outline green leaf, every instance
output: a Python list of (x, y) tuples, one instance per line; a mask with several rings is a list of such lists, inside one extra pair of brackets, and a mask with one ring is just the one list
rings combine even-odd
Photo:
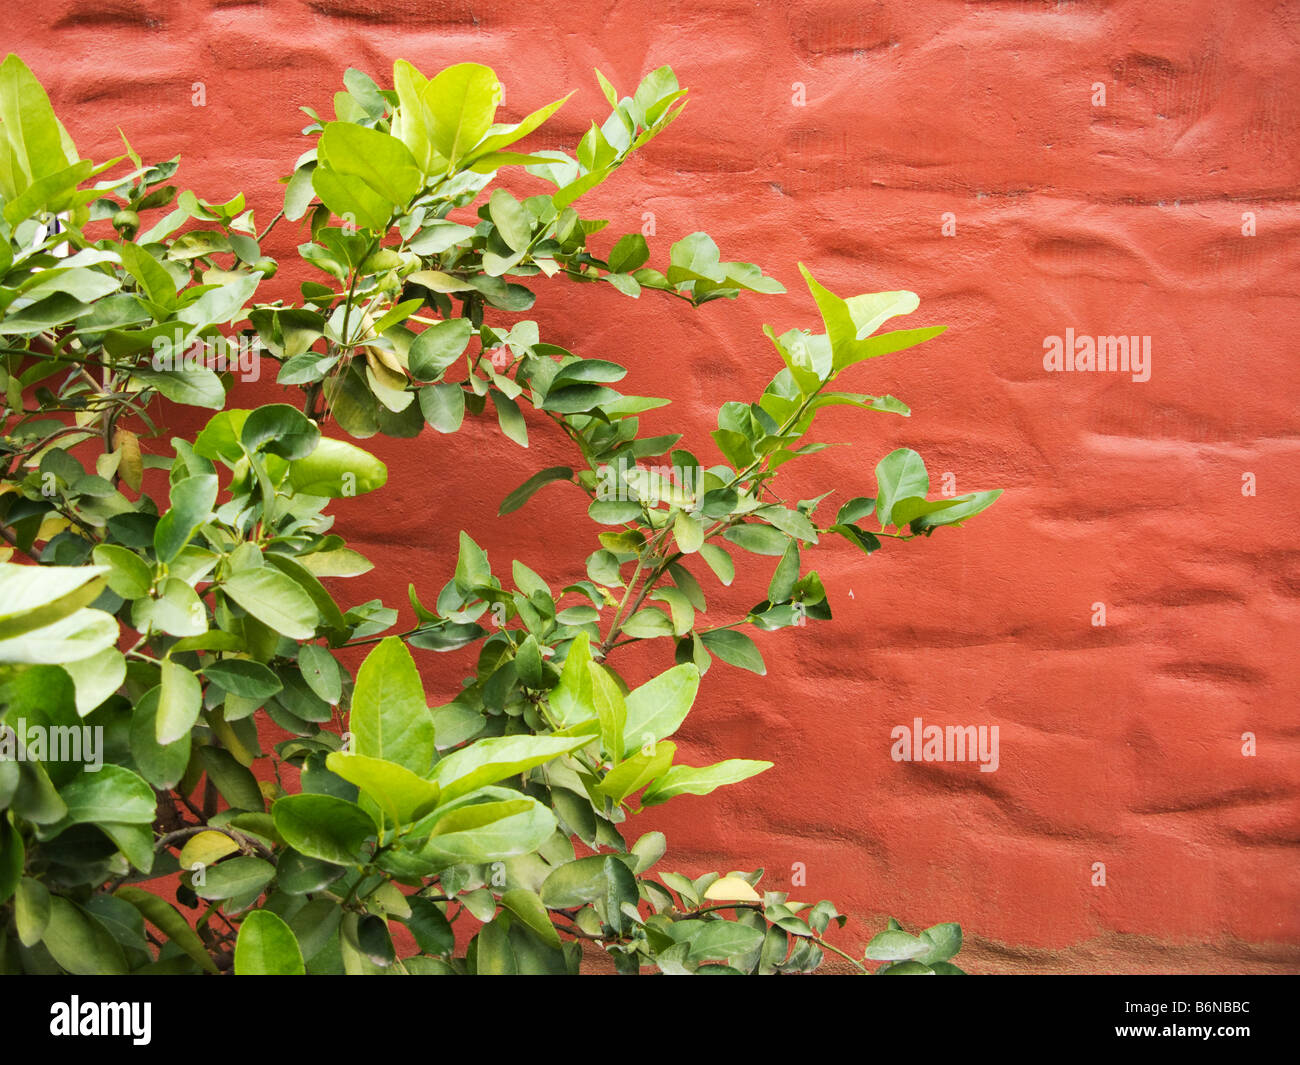
[(560, 466), (545, 469), (534, 475), (509, 494), (499, 507), (498, 515), (502, 516), (519, 509), (544, 485), (559, 480), (572, 480), (573, 470), (568, 467)]
[(734, 579), (735, 573), (734, 563), (726, 551), (716, 545), (706, 543), (699, 550), (700, 554), (723, 585), (730, 585)]
[(172, 906), (162, 899), (138, 887), (126, 885), (117, 889), (114, 894), (133, 906), (177, 947), (209, 973), (217, 973), (217, 967), (186, 919)]
[(298, 942), (292, 930), (282, 919), (269, 909), (252, 911), (241, 923), (234, 953), (233, 966), (235, 975), (304, 975), (306, 970)]
[(421, 680), (410, 653), (398, 637), (387, 637), (367, 656), (358, 673), (352, 699), (349, 727), (355, 739), (355, 754), (396, 762), (422, 778), (428, 773), (434, 758), (434, 734), (433, 719), (427, 705)]
[(219, 377), (212, 369), (201, 367), (164, 371), (141, 368), (134, 368), (130, 371), (133, 377), (175, 403), (215, 410), (219, 410), (226, 402), (225, 389)]
[(188, 731), (177, 741), (165, 746), (158, 744), (156, 736), (156, 720), (161, 687), (154, 687), (140, 698), (133, 711), (129, 739), (131, 755), (141, 775), (154, 787), (165, 790), (173, 788), (182, 778), (190, 761), (191, 735)]
[(919, 305), (919, 299), (914, 292), (903, 291), (888, 291), (865, 294), (848, 298), (845, 303), (855, 330), (855, 340), (862, 341), (877, 330), (883, 322), (893, 317), (912, 313)]
[(905, 498), (915, 496), (924, 498), (929, 488), (929, 477), (921, 456), (911, 449), (899, 448), (879, 461), (876, 467), (877, 492), (875, 516), (882, 527), (890, 523), (894, 505)]
[(427, 423), (437, 431), (446, 434), (456, 432), (462, 424), (465, 411), (464, 391), (460, 385), (449, 383), (440, 383), (419, 389), (418, 394), (421, 412)]
[(754, 523), (746, 523), (726, 529), (725, 538), (751, 553), (774, 556), (780, 556), (785, 552), (788, 541), (787, 535), (769, 525)]
[(940, 512), (926, 514), (915, 521), (914, 528), (918, 530), (927, 530), (946, 525), (958, 525), (970, 517), (986, 509), (1003, 493), (1002, 488), (989, 491), (977, 492), (953, 501), (954, 505)]
[(881, 967), (877, 974), (884, 975), (936, 975), (935, 970), (916, 960), (905, 960), (892, 963)]
[(253, 409), (244, 420), (240, 432), (240, 443), (249, 455), (265, 452), (287, 460), (300, 460), (311, 454), (318, 446), (321, 439), (319, 428), (299, 410), (289, 404), (271, 404)]
[(427, 954), (449, 954), (454, 950), (455, 944), (454, 932), (442, 911), (431, 900), (418, 896), (410, 896), (408, 900), (412, 913), (407, 924), (421, 951)]
[(121, 947), (106, 927), (71, 901), (60, 896), (52, 896), (50, 900), (50, 915), (42, 937), (42, 943), (60, 967), (75, 975), (125, 975), (129, 970)]
[(467, 318), (456, 318), (438, 322), (427, 327), (414, 338), (408, 353), (408, 362), (411, 373), (416, 379), (434, 381), (463, 354), (474, 329)]
[(521, 139), (541, 125), (564, 104), (572, 93), (531, 113), (518, 123), (483, 138), (475, 148), (471, 161), (480, 160)]
[(854, 497), (840, 507), (836, 518), (837, 523), (851, 524), (874, 512), (876, 503), (875, 498), (863, 497)]
[(623, 235), (612, 250), (608, 261), (610, 270), (616, 273), (631, 273), (645, 264), (649, 258), (649, 249), (644, 236), (639, 233)]
[(104, 763), (97, 772), (84, 771), (59, 790), (59, 795), (68, 809), (60, 824), (71, 824), (92, 822), (153, 823), (156, 811), (156, 795), (147, 782), (135, 773), (122, 766)]
[(10, 53), (0, 65), (0, 127), (11, 148), (15, 172), (11, 174), (0, 173), (0, 190), (6, 199), (12, 199), (34, 181), (62, 170), (75, 161), (75, 151), (70, 155), (71, 142), (67, 141), (44, 89), (28, 67), (18, 56)]
[(505, 436), (521, 447), (528, 447), (528, 438), (526, 424), (519, 407), (517, 403), (498, 390), (492, 389), (491, 395), (497, 414), (499, 424)]
[(673, 635), (674, 627), (669, 617), (656, 608), (645, 608), (628, 617), (620, 627), (623, 633), (634, 638), (644, 639)]
[(540, 896), (545, 906), (551, 909), (570, 909), (603, 899), (607, 889), (607, 880), (605, 865), (606, 856), (598, 854), (564, 863), (558, 866), (547, 876), (541, 887)]
[(691, 554), (699, 551), (704, 544), (704, 531), (703, 524), (699, 518), (683, 510), (678, 510), (674, 522), (674, 536), (679, 549), (685, 554)]
[(475, 975), (519, 975), (518, 962), (506, 932), (500, 923), (493, 921), (482, 927), (475, 939)]
[(561, 367), (551, 380), (549, 388), (553, 390), (568, 385), (583, 383), (615, 383), (627, 375), (627, 368), (612, 362), (596, 359), (580, 359), (568, 363)]
[(774, 572), (769, 585), (767, 597), (770, 603), (783, 603), (790, 600), (799, 577), (800, 561), (800, 554), (798, 542), (790, 540)]
[(873, 937), (866, 949), (865, 955), (868, 959), (877, 960), (896, 961), (916, 959), (932, 950), (932, 945), (900, 930), (891, 929), (882, 932)]
[(149, 301), (165, 311), (170, 312), (176, 304), (176, 284), (171, 275), (155, 258), (137, 244), (124, 241), (119, 247), (123, 267), (137, 282)]
[(517, 252), (526, 250), (532, 239), (532, 219), (522, 204), (503, 188), (496, 188), (489, 199), (488, 208), (489, 216), (503, 239), (510, 249)]
[(210, 520), (217, 495), (218, 483), (215, 474), (193, 474), (172, 485), (170, 492), (171, 507), (158, 522), (154, 532), (153, 543), (160, 562), (171, 563), (190, 540), (200, 525)]
[(752, 639), (743, 633), (730, 629), (720, 629), (699, 634), (707, 650), (729, 664), (762, 675), (766, 675), (766, 668), (760, 652)]
[(370, 817), (356, 804), (330, 795), (301, 794), (282, 797), (271, 808), (276, 830), (287, 844), (303, 855), (339, 865), (353, 865), (363, 860), (362, 848), (366, 840), (375, 834), (375, 826)]
[(722, 786), (737, 783), (771, 768), (773, 763), (765, 761), (738, 759), (729, 759), (711, 766), (699, 768), (681, 765), (675, 765), (656, 781), (643, 797), (642, 806), (658, 805), (682, 794), (705, 795)]
[(208, 614), (192, 586), (178, 577), (166, 577), (157, 587), (157, 598), (142, 598), (135, 601), (131, 616), (133, 626), (142, 633), (148, 629), (185, 638), (202, 639), (208, 635)]
[(306, 640), (312, 638), (321, 620), (319, 611), (310, 597), (293, 579), (276, 569), (269, 566), (235, 572), (219, 586), (225, 593), (255, 618), (281, 634), (295, 640)]
[(118, 625), (113, 616), (102, 611), (86, 608), (55, 622), (0, 642), (0, 663), (62, 664), (90, 658), (101, 654), (115, 645), (118, 639)]
[(832, 373), (863, 359), (886, 353), (887, 344), (863, 342), (888, 318), (913, 312), (919, 305), (919, 298), (912, 292), (899, 291), (868, 294), (842, 299), (820, 285), (801, 262), (799, 268), (819, 308), (832, 350)]
[(298, 656), (299, 668), (305, 681), (314, 693), (325, 702), (335, 706), (340, 702), (342, 695), (342, 673), (337, 661), (327, 649), (315, 644), (305, 644), (300, 647)]
[(666, 603), (670, 608), (673, 636), (684, 636), (694, 628), (696, 608), (703, 609), (704, 603), (702, 591), (692, 575), (678, 564), (670, 564), (669, 572), (680, 587), (666, 586), (656, 589), (649, 598)]
[(558, 950), (561, 945), (560, 937), (550, 919), (546, 906), (538, 894), (525, 888), (513, 888), (505, 892), (501, 897), (501, 904), (547, 944)]
[[(311, 184), (316, 195), (334, 215), (346, 221), (350, 219), (357, 227), (374, 232), (385, 232), (392, 213), (392, 205), (387, 197), (374, 191), (362, 178), (341, 173), (330, 166), (318, 165), (311, 172)], [(299, 246), (300, 255), (311, 245)], [(343, 270), (337, 268), (337, 274), (344, 274)], [(312, 260), (304, 253), (303, 259)]]
[(51, 896), (43, 883), (31, 877), (23, 877), (17, 883), (14, 899), (14, 910), (15, 924), (19, 939), (24, 946), (31, 947), (40, 941), (48, 924), (51, 910)]
[[(195, 893), (203, 899), (220, 900), (251, 896), (256, 897), (275, 876), (275, 867), (260, 858), (241, 855), (202, 869), (202, 883), (191, 883)], [(197, 880), (197, 873), (191, 880)]]
[(920, 940), (927, 948), (924, 953), (915, 956), (919, 962), (930, 966), (946, 962), (959, 952), (962, 946), (963, 939), (961, 926), (956, 923), (944, 923), (929, 927), (920, 933)]
[(153, 570), (138, 554), (124, 547), (110, 544), (100, 544), (93, 549), (95, 563), (108, 568), (107, 581), (111, 590), (123, 599), (135, 600), (148, 594), (153, 582)]
[(690, 939), (689, 960), (696, 962), (712, 959), (729, 959), (752, 952), (761, 945), (765, 934), (764, 930), (722, 919), (706, 922), (702, 929)]
[(237, 760), (231, 752), (219, 747), (204, 745), (197, 750), (197, 763), (207, 774), (209, 779), (232, 808), (261, 813), (265, 808), (265, 799), (252, 772)]
[(921, 497), (912, 496), (895, 501), (890, 517), (890, 523), (901, 528), (926, 517), (952, 508), (961, 504), (965, 500), (953, 499), (927, 500)]
[[(503, 789), (488, 789), (484, 794), (514, 795), (519, 797), (497, 801), (475, 802), (433, 815), (432, 832), (417, 853), (417, 858), (437, 869), (456, 864), (478, 864), (506, 859), (531, 852), (551, 838), (557, 825), (554, 814), (539, 802)], [(412, 837), (418, 836), (431, 820), (427, 818), (412, 829)]]
[(181, 308), (176, 315), (177, 319), (191, 325), (198, 331), (213, 325), (221, 325), (242, 319), (245, 305), (255, 292), (262, 278), (260, 272), (242, 275), (202, 294), (199, 298)]
[(205, 677), (227, 692), (249, 699), (263, 701), (282, 690), (283, 684), (273, 671), (260, 663), (243, 659), (227, 658), (205, 665), (202, 671)]
[(408, 243), (409, 249), (422, 256), (438, 255), (474, 235), (474, 230), (470, 227), (459, 224), (446, 219), (433, 219), (425, 222), (421, 229)]
[[(857, 342), (850, 350), (843, 353), (835, 368), (839, 370), (869, 358), (877, 357), (914, 347), (945, 332), (946, 325), (913, 329), (892, 331)], [(873, 408), (907, 414), (907, 408), (892, 397), (881, 397), (881, 405)], [(879, 295), (905, 296), (911, 293), (884, 293)]]
[(211, 865), (239, 851), (239, 844), (229, 836), (221, 832), (208, 830), (200, 832), (188, 839), (182, 848), (178, 858), (181, 869), (191, 870), (195, 864)]
[(562, 387), (552, 387), (542, 404), (542, 409), (565, 414), (577, 414), (601, 407), (620, 398), (617, 392), (601, 385), (583, 384), (575, 384)]

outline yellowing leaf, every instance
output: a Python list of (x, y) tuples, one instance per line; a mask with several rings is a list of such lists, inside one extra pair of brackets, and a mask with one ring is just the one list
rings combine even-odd
[(706, 890), (704, 894), (705, 899), (716, 901), (732, 901), (761, 902), (761, 897), (747, 881), (735, 876), (727, 876), (714, 881)]
[(196, 863), (209, 865), (237, 851), (239, 847), (228, 835), (214, 831), (205, 831), (197, 834), (189, 839), (181, 850), (179, 860), (182, 868), (188, 870)]

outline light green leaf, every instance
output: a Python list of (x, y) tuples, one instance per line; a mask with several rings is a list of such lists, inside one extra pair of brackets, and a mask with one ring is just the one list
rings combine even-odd
[(693, 664), (687, 663), (673, 667), (630, 692), (626, 697), (626, 720), (624, 732), (624, 748), (628, 750), (643, 746), (649, 739), (655, 741), (673, 735), (684, 720), (696, 697), (700, 681), (699, 671)]
[(327, 768), (344, 779), (356, 785), (380, 806), (397, 826), (405, 825), (420, 819), (432, 810), (438, 803), (440, 792), (439, 786), (418, 776), (405, 767), (396, 763), (363, 755), (331, 752), (326, 759)]
[(386, 637), (367, 657), (358, 671), (348, 726), (355, 737), (355, 753), (397, 763), (421, 778), (428, 773), (434, 758), (434, 734), (433, 719), (427, 705), (421, 680), (410, 653), (398, 637)]
[(422, 183), (420, 170), (414, 157), (401, 140), (387, 133), (349, 122), (332, 122), (326, 124), (319, 141), (319, 161), (340, 175), (357, 178), (393, 207), (405, 207), (418, 192)]
[(239, 571), (227, 578), (220, 586), (224, 593), (260, 621), (291, 639), (304, 640), (312, 638), (321, 619), (318, 609), (310, 597), (295, 581), (277, 569), (266, 566), (259, 568)]
[(286, 482), (294, 491), (302, 494), (332, 498), (341, 498), (364, 494), (383, 486), (387, 480), (387, 467), (383, 462), (364, 450), (348, 442), (329, 438), (322, 438), (309, 455), (290, 461)]
[(159, 746), (167, 746), (188, 735), (197, 721), (202, 703), (202, 691), (200, 683), (191, 671), (167, 657), (161, 662), (160, 673), (161, 681), (159, 702), (155, 725), (155, 737)]
[(448, 755), (434, 767), (431, 778), (442, 786), (441, 802), (447, 803), (458, 797), (516, 775), (588, 744), (590, 736), (564, 737), (509, 736), (483, 739)]
[(568, 727), (593, 717), (596, 713), (591, 672), (588, 667), (592, 663), (589, 635), (583, 630), (570, 644), (561, 674), (560, 683), (548, 693), (547, 698), (556, 721), (562, 727)]
[(622, 760), (624, 747), (623, 737), (627, 716), (627, 709), (624, 697), (613, 677), (606, 668), (593, 662), (587, 668), (591, 675), (593, 702), (600, 725), (600, 735), (603, 748), (610, 759), (616, 763)]
[(642, 798), (644, 807), (661, 804), (676, 796), (684, 794), (705, 795), (722, 786), (737, 783), (771, 768), (773, 763), (765, 761), (738, 759), (729, 759), (711, 766), (699, 768), (681, 765), (672, 766)]
[(459, 161), (484, 138), (492, 124), (499, 97), (499, 84), (495, 73), (488, 67), (472, 63), (462, 63), (446, 68), (429, 81), (422, 94), (423, 103), (427, 106), (431, 120), (430, 138), (433, 146), (442, 157), (454, 164)]
[(51, 624), (74, 613), (94, 601), (103, 589), (107, 575), (111, 577), (111, 568), (105, 564), (90, 566), (42, 566), (0, 563), (0, 641)]
[(289, 926), (277, 915), (269, 910), (263, 909), (251, 912), (241, 923), (234, 953), (233, 966), (235, 975), (304, 975), (306, 970), (298, 942)]

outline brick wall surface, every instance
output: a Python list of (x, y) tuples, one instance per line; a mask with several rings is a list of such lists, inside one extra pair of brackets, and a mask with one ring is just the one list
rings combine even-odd
[[(790, 291), (691, 309), (648, 292), (636, 303), (602, 287), (546, 286), (532, 316), (550, 340), (629, 364), (627, 391), (673, 397), (674, 406), (643, 418), (646, 433), (686, 429), (686, 443), (712, 459), (711, 418), (722, 400), (754, 398), (778, 366), (759, 328), (817, 324), (794, 264), (801, 259), (838, 293), (909, 287), (922, 296), (921, 324), (949, 323), (949, 333), (922, 348), (858, 368), (852, 387), (910, 402), (911, 420), (831, 409), (818, 437), (855, 443), (789, 467), (792, 499), (837, 484), (846, 495), (873, 494), (872, 466), (892, 448), (911, 445), (962, 491), (1004, 486), (1003, 500), (968, 526), (866, 557), (836, 542), (807, 553), (832, 589), (835, 620), (760, 637), (770, 674), (762, 679), (716, 664), (680, 737), (684, 761), (769, 757), (777, 768), (745, 785), (645, 813), (636, 826), (670, 833), (669, 869), (766, 868), (776, 888), (803, 862), (808, 882), (795, 897), (836, 899), (855, 919), (841, 936), (852, 947), (887, 913), (913, 925), (959, 919), (968, 931), (967, 966), (978, 971), (1298, 971), (1300, 962), (1300, 727), (1292, 669), (1300, 642), (1300, 552), (1291, 546), (1298, 452), (1295, 347), (1300, 257), (1300, 6), (1275, 0), (964, 3), (953, 0), (521, 4), (425, 0), (185, 3), (62, 0), (8, 10), (4, 42), (41, 76), (84, 155), (116, 154), (118, 125), (147, 159), (182, 155), (182, 184), (213, 200), (245, 190), (264, 224), (279, 205), (279, 178), (303, 149), (301, 103), (327, 108), (349, 64), (387, 81), (399, 55), (427, 71), (470, 58), (494, 66), (507, 86), (506, 112), (518, 116), (576, 87), (547, 144), (572, 144), (604, 109), (592, 67), (628, 92), (645, 71), (670, 62), (693, 98), (682, 119), (583, 205), (620, 235), (654, 212), (658, 262), (677, 237), (705, 228), (730, 258), (758, 261)], [(378, 564), (339, 596), (404, 606), (409, 579), (430, 599), (449, 576), (458, 530), (470, 530), (500, 566), (516, 556), (554, 581), (576, 578), (595, 538), (583, 511), (547, 494), (507, 519), (495, 517), (500, 498), (533, 471), (571, 458), (541, 422), (526, 453), (481, 421), (455, 436), (368, 442), (394, 474), (379, 495), (340, 503), (338, 528)], [(999, 726), (1000, 767), (892, 761), (890, 730), (919, 716), (926, 724)], [(1045, 373), (1043, 339), (1066, 332), (1150, 336), (1151, 376)], [(437, 701), (452, 697), (472, 658), (419, 655)], [(721, 613), (761, 600), (771, 560), (759, 561), (751, 577), (712, 595)], [(286, 260), (302, 235), (282, 226), (266, 250)], [(265, 382), (236, 387), (244, 402), (280, 395)], [(666, 664), (646, 656), (627, 666), (635, 677)], [(288, 271), (268, 287), (291, 297)]]

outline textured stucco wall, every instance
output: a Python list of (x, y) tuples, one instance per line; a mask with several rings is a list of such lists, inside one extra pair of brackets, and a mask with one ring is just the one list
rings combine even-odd
[[(981, 971), (1295, 971), (1300, 965), (1300, 730), (1293, 672), (1300, 641), (1300, 554), (1292, 547), (1298, 441), (1295, 357), (1300, 224), (1300, 5), (1270, 0), (1122, 0), (1094, 3), (845, 2), (533, 5), (396, 0), (189, 4), (64, 0), (9, 9), (4, 38), (41, 76), (84, 153), (114, 154), (118, 124), (148, 159), (183, 155), (182, 184), (213, 200), (244, 189), (265, 223), (302, 143), (300, 103), (325, 108), (349, 64), (386, 79), (398, 55), (429, 71), (471, 57), (498, 69), (514, 116), (578, 87), (549, 143), (575, 143), (589, 119), (605, 115), (592, 66), (627, 92), (647, 69), (670, 62), (693, 96), (682, 120), (583, 205), (619, 235), (654, 211), (660, 260), (672, 240), (702, 227), (729, 257), (759, 261), (790, 292), (691, 309), (648, 294), (635, 303), (601, 287), (546, 286), (533, 313), (550, 339), (629, 364), (628, 391), (674, 397), (674, 406), (642, 420), (647, 433), (687, 427), (687, 443), (707, 456), (717, 403), (754, 397), (777, 366), (760, 329), (817, 323), (793, 264), (803, 259), (838, 293), (909, 287), (923, 297), (919, 324), (948, 323), (951, 331), (923, 348), (859, 368), (852, 388), (898, 395), (914, 407), (911, 421), (831, 410), (819, 436), (855, 442), (789, 468), (793, 499), (835, 483), (849, 495), (872, 494), (874, 461), (899, 445), (913, 446), (961, 491), (1004, 486), (1004, 499), (968, 527), (864, 557), (836, 541), (807, 554), (833, 589), (834, 622), (760, 638), (770, 675), (762, 680), (717, 664), (681, 737), (685, 760), (770, 757), (778, 767), (751, 783), (640, 818), (670, 833), (669, 869), (768, 867), (774, 887), (805, 863), (804, 897), (837, 899), (856, 918), (843, 935), (853, 945), (886, 912), (911, 925), (958, 918), (968, 930), (967, 965)], [(482, 422), (452, 438), (370, 442), (396, 473), (382, 494), (340, 505), (340, 526), (379, 566), (339, 592), (349, 604), (377, 595), (402, 607), (408, 578), (431, 597), (449, 574), (458, 529), (470, 530), (501, 568), (513, 554), (552, 579), (575, 578), (595, 541), (592, 526), (548, 495), (506, 520), (494, 516), (501, 497), (531, 472), (569, 457), (540, 423), (523, 453)], [(926, 724), (999, 725), (1000, 768), (892, 762), (889, 730), (920, 716)], [(1150, 336), (1152, 376), (1045, 373), (1042, 342), (1064, 332)], [(430, 689), (449, 699), (470, 659), (421, 655)], [(772, 560), (760, 561), (748, 585), (712, 595), (721, 611), (760, 600)], [(267, 249), (285, 257), (302, 237), (283, 227)], [(205, 82), (206, 107), (192, 106), (192, 82)], [(1244, 732), (1257, 736), (1257, 755), (1243, 756)], [(242, 385), (245, 400), (275, 392)]]

